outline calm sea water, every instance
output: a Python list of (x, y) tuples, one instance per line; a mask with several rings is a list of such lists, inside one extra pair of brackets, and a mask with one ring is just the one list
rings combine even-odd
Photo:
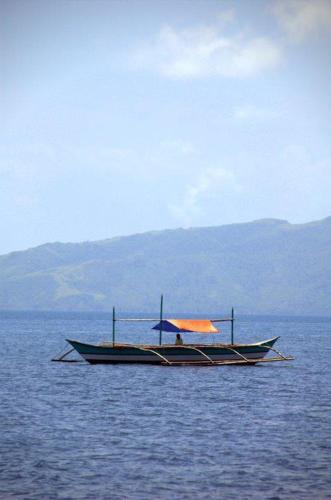
[[(0, 385), (0, 499), (47, 499), (228, 499), (322, 499), (331, 498), (330, 444), (330, 398), (331, 320), (308, 318), (241, 318), (236, 325), (236, 341), (255, 341), (281, 334), (277, 347), (282, 351), (295, 356), (296, 361), (248, 367), (178, 367), (131, 365), (90, 365), (83, 363), (53, 363), (49, 360), (64, 347), (66, 337), (96, 342), (110, 337), (111, 323), (106, 315), (0, 313), (0, 338), (1, 342)], [(146, 324), (121, 325), (119, 340), (126, 341), (131, 339), (157, 341), (157, 333), (146, 333)], [(224, 340), (230, 338), (225, 331)]]

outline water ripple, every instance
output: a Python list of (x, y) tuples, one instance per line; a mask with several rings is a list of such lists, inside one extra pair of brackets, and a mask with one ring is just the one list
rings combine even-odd
[[(70, 335), (88, 341), (106, 337), (110, 327), (108, 321), (58, 318), (13, 316), (0, 319), (0, 335), (4, 354), (0, 367), (1, 380), (0, 499), (104, 499), (121, 500), (234, 498), (239, 499), (330, 499), (330, 347), (329, 336), (331, 321), (273, 319), (270, 323), (264, 318), (243, 322), (237, 335), (244, 341), (248, 331), (253, 331), (256, 339), (264, 337), (257, 332), (267, 332), (268, 337), (282, 333), (281, 350), (295, 354), (298, 358), (292, 363), (251, 367), (213, 367), (105, 366), (51, 363), (50, 358), (62, 348), (64, 338)], [(139, 324), (138, 333), (143, 339), (144, 333)]]

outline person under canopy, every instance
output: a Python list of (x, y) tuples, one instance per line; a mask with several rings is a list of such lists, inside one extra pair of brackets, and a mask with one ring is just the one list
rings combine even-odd
[(176, 339), (175, 344), (178, 345), (183, 345), (183, 340), (180, 334), (181, 333), (177, 333), (176, 335)]

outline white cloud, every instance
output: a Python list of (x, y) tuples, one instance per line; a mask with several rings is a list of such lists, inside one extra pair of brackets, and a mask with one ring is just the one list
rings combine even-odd
[(155, 40), (141, 48), (133, 54), (133, 61), (136, 68), (148, 68), (157, 72), (163, 76), (174, 79), (192, 79), (213, 76), (233, 78), (241, 78), (252, 77), (261, 72), (272, 68), (278, 65), (281, 59), (281, 50), (277, 43), (266, 37), (247, 37), (242, 33), (226, 36), (219, 32), (219, 28), (208, 26), (178, 31), (170, 27), (163, 27)]
[(273, 11), (281, 27), (291, 41), (298, 42), (302, 41), (310, 34), (319, 30), (327, 30), (331, 31), (331, 0), (278, 0), (273, 7)]
[(182, 223), (186, 225), (191, 224), (194, 217), (200, 215), (203, 211), (203, 206), (210, 198), (214, 197), (221, 191), (226, 188), (230, 188), (237, 191), (241, 189), (236, 180), (234, 174), (230, 171), (223, 168), (210, 168), (203, 171), (197, 178), (197, 179), (186, 187), (179, 203), (170, 205), (169, 208), (173, 215)]
[(267, 120), (273, 119), (279, 116), (279, 112), (274, 110), (256, 106), (252, 104), (244, 104), (234, 108), (233, 113), (234, 118), (240, 121), (246, 122), (249, 121), (259, 122)]

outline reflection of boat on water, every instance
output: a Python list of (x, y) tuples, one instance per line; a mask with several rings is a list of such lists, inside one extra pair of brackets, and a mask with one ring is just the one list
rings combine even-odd
[[(234, 344), (234, 321), (233, 308), (231, 317), (211, 320), (203, 320), (163, 319), (163, 296), (161, 299), (160, 320), (152, 329), (159, 331), (159, 344), (127, 344), (115, 342), (115, 324), (119, 321), (158, 321), (154, 319), (115, 318), (115, 309), (113, 309), (113, 328), (112, 341), (95, 344), (85, 343), (67, 339), (72, 348), (54, 361), (66, 361), (65, 357), (74, 350), (78, 352), (83, 359), (92, 364), (109, 363), (131, 363), (158, 364), (171, 366), (186, 365), (248, 365), (263, 362), (284, 361), (294, 359), (290, 356), (285, 356), (273, 347), (278, 337), (251, 344)], [(231, 344), (217, 343), (187, 343), (180, 345), (162, 343), (162, 332), (190, 334), (197, 333), (214, 335), (220, 332), (212, 323), (231, 322)], [(274, 357), (265, 357), (270, 352), (275, 353)]]

